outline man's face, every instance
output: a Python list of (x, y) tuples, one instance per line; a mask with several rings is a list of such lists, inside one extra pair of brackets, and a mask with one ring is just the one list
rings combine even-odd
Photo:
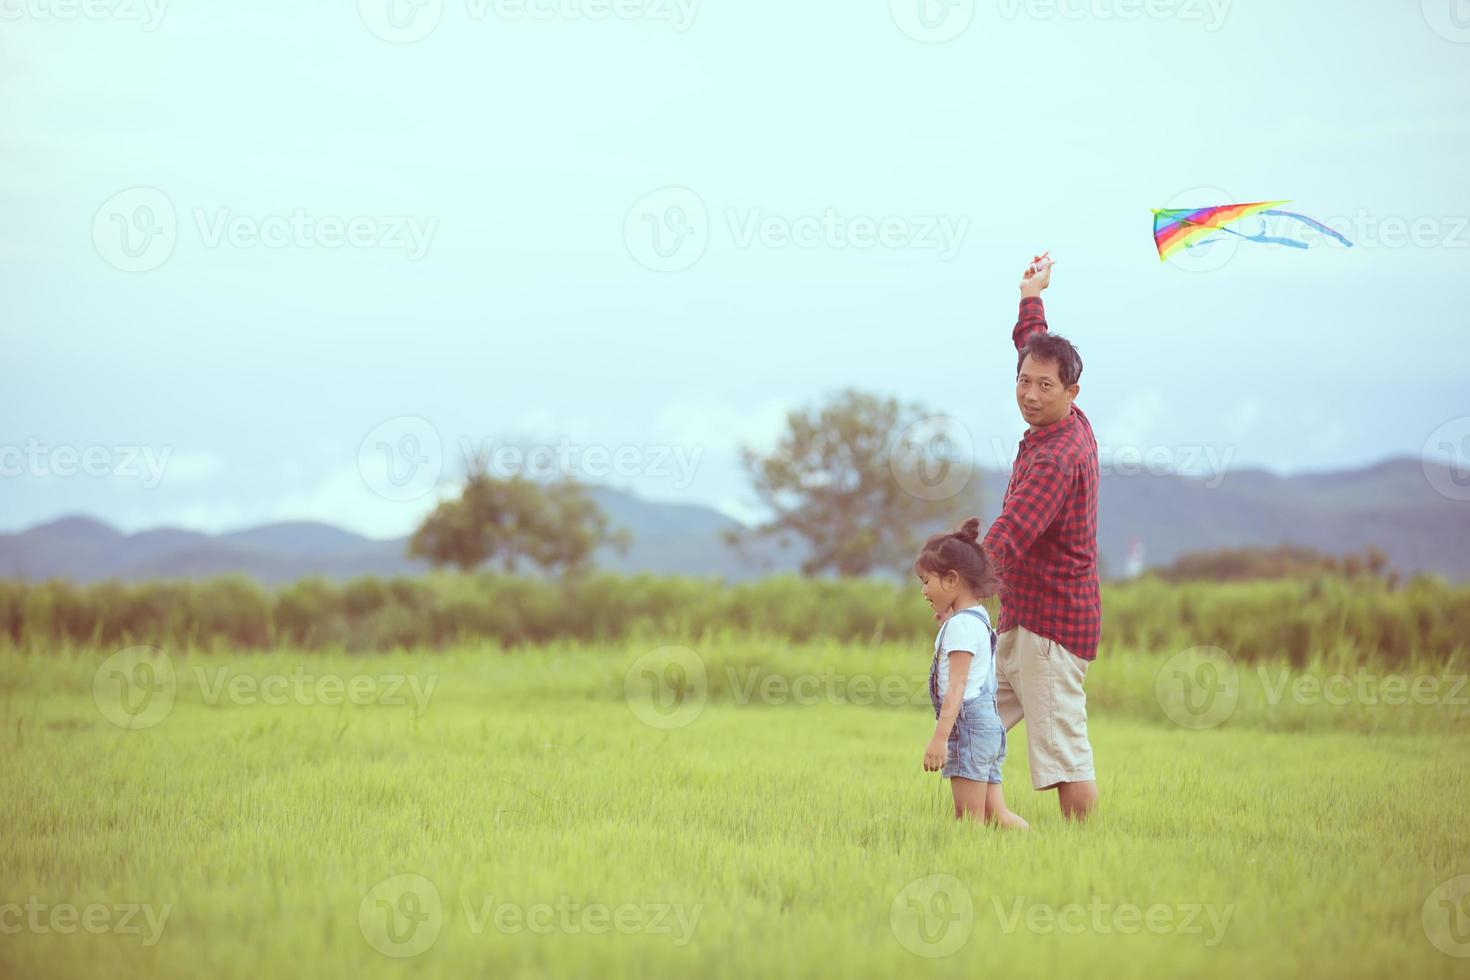
[(1078, 383), (1064, 389), (1059, 378), (1059, 364), (1038, 359), (1028, 353), (1022, 364), (1017, 380), (1016, 397), (1024, 419), (1032, 429), (1043, 427), (1059, 421), (1066, 417), (1080, 388)]

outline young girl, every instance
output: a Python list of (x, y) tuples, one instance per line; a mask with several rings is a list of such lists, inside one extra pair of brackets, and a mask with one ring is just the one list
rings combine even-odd
[(943, 623), (936, 638), (928, 685), (937, 720), (935, 732), (925, 749), (924, 768), (950, 778), (956, 819), (972, 818), (1008, 828), (1026, 829), (1029, 824), (1006, 808), (1001, 787), (1001, 767), (1006, 751), (1006, 733), (996, 709), (995, 633), (980, 599), (996, 593), (996, 575), (978, 542), (980, 520), (971, 517), (953, 532), (929, 537), (915, 563), (915, 571), (923, 584), (922, 593)]

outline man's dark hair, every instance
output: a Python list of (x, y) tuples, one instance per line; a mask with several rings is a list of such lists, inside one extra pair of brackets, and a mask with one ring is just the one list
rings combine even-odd
[(1019, 352), (1017, 376), (1028, 354), (1038, 360), (1057, 364), (1058, 377), (1065, 389), (1078, 383), (1083, 369), (1082, 359), (1071, 342), (1059, 335), (1046, 331), (1040, 331), (1031, 335)]

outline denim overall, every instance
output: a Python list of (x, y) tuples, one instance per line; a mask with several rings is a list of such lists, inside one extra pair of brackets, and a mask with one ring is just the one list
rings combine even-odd
[[(1000, 765), (1004, 758), (1006, 737), (996, 706), (997, 672), (995, 668), (995, 655), (998, 639), (993, 628), (988, 630), (990, 638), (990, 664), (989, 677), (976, 696), (967, 700), (962, 700), (959, 713), (949, 737), (942, 775), (963, 777), (983, 782), (1000, 783)], [(929, 676), (930, 696), (937, 720), (942, 706), (938, 683), (943, 634), (952, 618), (941, 628)], [(975, 609), (965, 609), (954, 614), (975, 616), (985, 623), (985, 618)]]

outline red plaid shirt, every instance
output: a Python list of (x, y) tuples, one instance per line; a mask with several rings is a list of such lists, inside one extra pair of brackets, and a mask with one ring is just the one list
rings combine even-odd
[[(1099, 466), (1097, 445), (1088, 417), (1073, 403), (1067, 418), (1025, 434), (1021, 440), (1001, 511), (984, 538), (984, 549), (1002, 577), (1001, 610), (997, 629), (1000, 633), (1019, 625), (1060, 644), (1077, 657), (1090, 661), (1096, 657), (1101, 627), (1101, 610), (1096, 555)], [(1013, 336), (1018, 351), (1032, 334), (1048, 329), (1040, 297), (1023, 298)]]

